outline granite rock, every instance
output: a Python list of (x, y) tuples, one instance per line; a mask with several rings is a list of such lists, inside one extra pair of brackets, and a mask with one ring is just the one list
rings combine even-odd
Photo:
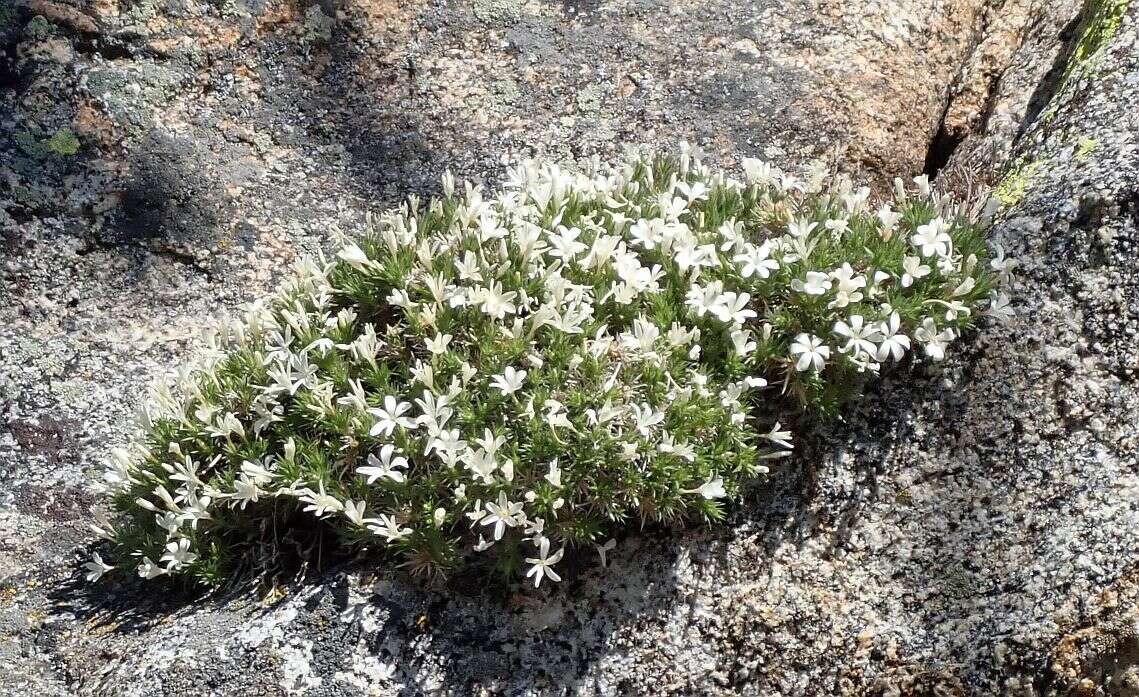
[[(830, 695), (1137, 695), (1136, 571), (1139, 529), (1139, 9), (1122, 0), (913, 0), (663, 3), (640, 0), (461, 0), (454, 2), (198, 0), (19, 0), (0, 16), (0, 444), (0, 695), (591, 694)], [(556, 589), (487, 591), (473, 578), (429, 589), (368, 558), (308, 570), (301, 582), (194, 598), (151, 583), (85, 584), (77, 572), (94, 539), (84, 525), (95, 502), (85, 486), (107, 448), (124, 440), (131, 412), (150, 378), (187, 360), (211, 317), (271, 288), (288, 261), (360, 230), (364, 216), (411, 193), (430, 194), (442, 170), (493, 182), (504, 156), (607, 157), (628, 141), (672, 146), (682, 138), (702, 145), (725, 167), (751, 154), (794, 167), (822, 159), (884, 188), (895, 175), (942, 174), (948, 186), (990, 181), (1005, 205), (992, 237), (1021, 262), (1013, 295), (1021, 313), (1010, 325), (981, 327), (941, 368), (896, 374), (882, 381), (843, 421), (811, 428), (796, 458), (741, 503), (723, 528), (631, 532), (609, 555), (608, 567), (582, 559)]]

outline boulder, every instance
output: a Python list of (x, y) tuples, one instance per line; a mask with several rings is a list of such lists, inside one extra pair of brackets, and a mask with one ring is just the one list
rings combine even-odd
[[(1139, 10), (1123, 0), (917, 0), (659, 3), (640, 0), (361, 2), (35, 0), (0, 10), (0, 150), (0, 648), (0, 694), (81, 695), (307, 694), (1136, 695), (1135, 583), (1139, 525)], [(789, 466), (773, 473), (721, 528), (630, 532), (600, 563), (584, 559), (561, 586), (538, 593), (459, 577), (443, 588), (426, 588), (373, 558), (309, 567), (296, 583), (196, 598), (156, 584), (87, 585), (78, 570), (95, 537), (85, 529), (95, 502), (86, 485), (108, 448), (127, 439), (130, 414), (150, 378), (189, 359), (212, 316), (272, 288), (288, 260), (361, 230), (365, 216), (411, 193), (430, 194), (442, 170), (493, 183), (503, 158), (612, 156), (624, 141), (672, 146), (683, 139), (700, 144), (723, 166), (756, 155), (789, 167), (819, 162), (857, 174), (877, 188), (925, 172), (960, 190), (991, 183), (1003, 205), (992, 239), (1019, 260), (1012, 323), (980, 328), (942, 367), (895, 373), (875, 386), (841, 421), (816, 425)]]

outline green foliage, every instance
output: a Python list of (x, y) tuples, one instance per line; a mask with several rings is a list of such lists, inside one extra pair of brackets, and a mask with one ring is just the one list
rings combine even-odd
[(872, 209), (868, 192), (840, 179), (827, 190), (756, 161), (745, 161), (745, 182), (710, 172), (687, 150), (678, 157), (634, 157), (611, 168), (594, 161), (578, 172), (531, 162), (518, 167), (495, 199), (468, 185), (460, 196), (447, 177), (444, 198), (387, 212), (360, 241), (345, 244), (333, 262), (307, 259), (277, 296), (250, 306), (244, 317), (223, 323), (200, 364), (154, 390), (139, 439), (127, 450), (114, 451), (103, 484), (116, 519), (98, 525), (115, 548), (112, 563), (90, 562), (92, 578), (116, 566), (149, 577), (178, 573), (207, 585), (273, 563), (291, 530), (329, 525), (347, 547), (378, 548), (416, 574), (443, 575), (479, 554), (489, 554), (498, 569), (556, 581), (563, 548), (599, 545), (627, 524), (718, 521), (729, 502), (791, 448), (791, 436), (774, 417), (784, 411), (835, 414), (867, 379), (912, 354), (936, 361), (984, 307), (1000, 317), (1008, 302), (996, 289), (1012, 266), (1000, 253), (991, 259), (973, 214), (933, 193), (921, 178), (915, 195), (899, 189), (893, 202)]

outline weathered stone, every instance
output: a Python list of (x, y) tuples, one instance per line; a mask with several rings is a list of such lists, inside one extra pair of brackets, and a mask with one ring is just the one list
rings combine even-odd
[[(826, 695), (1135, 694), (1133, 567), (1139, 548), (1139, 386), (1139, 95), (1138, 8), (1123, 2), (919, 0), (667, 3), (595, 2), (319, 3), (319, 11), (292, 2), (178, 3), (55, 2), (29, 37), (30, 9), (0, 16), (0, 125), (44, 140), (65, 126), (81, 140), (78, 153), (37, 157), (0, 138), (0, 482), (0, 694), (390, 694), (402, 682), (410, 693)], [(623, 140), (671, 145), (682, 138), (702, 144), (724, 165), (754, 154), (796, 165), (832, 155), (879, 186), (932, 165), (995, 180), (1006, 206), (993, 237), (1022, 261), (1015, 292), (1020, 318), (971, 337), (966, 354), (937, 371), (899, 374), (881, 383), (846, 422), (818, 427), (795, 460), (741, 505), (725, 528), (632, 534), (611, 551), (608, 569), (587, 560), (551, 593), (493, 596), (469, 578), (430, 591), (371, 560), (309, 573), (307, 582), (281, 591), (196, 600), (130, 584), (90, 587), (75, 578), (92, 538), (83, 525), (94, 502), (83, 484), (107, 447), (125, 440), (129, 413), (150, 377), (187, 359), (210, 316), (271, 287), (287, 260), (361, 228), (364, 214), (411, 192), (428, 193), (444, 167), (484, 180), (497, 175), (500, 155), (611, 155)]]

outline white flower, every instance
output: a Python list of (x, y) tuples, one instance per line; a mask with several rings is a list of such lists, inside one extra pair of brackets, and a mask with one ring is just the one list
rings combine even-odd
[(578, 241), (582, 231), (577, 228), (567, 228), (559, 225), (559, 233), (549, 235), (551, 246), (549, 253), (550, 256), (568, 261), (572, 260), (587, 249), (586, 245)]
[(422, 398), (416, 398), (415, 402), (423, 412), (416, 420), (417, 424), (425, 426), (430, 436), (435, 437), (446, 426), (453, 414), (453, 409), (449, 408), (450, 397), (446, 394), (437, 396), (429, 390), (425, 390)]
[(707, 198), (707, 187), (702, 181), (695, 181), (690, 184), (680, 180), (676, 185), (676, 190), (691, 202), (694, 201)]
[(917, 185), (920, 194), (924, 197), (929, 197), (932, 191), (931, 185), (929, 179), (929, 175), (923, 174), (913, 178), (913, 182)]
[(367, 477), (367, 483), (371, 484), (381, 477), (390, 479), (398, 483), (405, 481), (405, 474), (399, 470), (408, 466), (408, 461), (402, 456), (392, 456), (396, 451), (394, 445), (386, 444), (380, 448), (379, 458), (370, 452), (367, 458), (367, 466), (357, 467), (356, 472)]
[(370, 531), (375, 534), (383, 537), (389, 543), (407, 536), (411, 535), (413, 531), (409, 528), (404, 527), (400, 527), (395, 517), (388, 514), (380, 514), (378, 520), (374, 523), (369, 523), (367, 526)]
[(242, 474), (250, 479), (258, 485), (264, 485), (274, 480), (277, 476), (275, 472), (268, 469), (258, 461), (246, 460), (242, 462), (241, 469)]
[(970, 276), (964, 279), (958, 286), (954, 288), (951, 294), (951, 297), (959, 297), (967, 294), (973, 290), (976, 285), (976, 280)]
[(687, 442), (676, 442), (672, 433), (664, 432), (657, 447), (658, 452), (675, 455), (684, 459), (690, 462), (694, 462), (696, 457), (695, 449)]
[(370, 436), (377, 436), (382, 435), (389, 438), (397, 426), (410, 430), (416, 428), (416, 422), (410, 418), (402, 415), (412, 408), (410, 403), (399, 401), (395, 396), (389, 395), (384, 397), (384, 406), (380, 408), (369, 408), (368, 412), (377, 418), (370, 431)]
[(183, 521), (189, 521), (192, 528), (196, 529), (200, 520), (208, 520), (212, 517), (208, 510), (212, 500), (211, 496), (206, 495), (198, 496), (196, 492), (187, 492), (186, 499), (186, 504), (181, 508), (180, 516)]
[(971, 309), (963, 303), (956, 300), (954, 300), (946, 303), (943, 303), (946, 308), (945, 317), (947, 321), (951, 321), (955, 320), (960, 316), (968, 317), (971, 313)]
[(543, 578), (547, 577), (558, 583), (562, 578), (553, 570), (552, 565), (561, 560), (564, 552), (564, 546), (552, 555), (549, 554), (550, 542), (547, 537), (541, 537), (537, 542), (540, 555), (536, 558), (526, 558), (525, 562), (532, 565), (526, 575), (527, 578), (534, 577), (534, 584), (537, 588)]
[[(531, 539), (536, 541), (544, 535), (545, 521), (541, 516), (533, 520), (527, 522), (524, 528), (523, 533), (526, 539)], [(527, 493), (527, 500), (532, 500), (537, 497), (532, 491)]]
[(139, 576), (145, 579), (152, 579), (160, 575), (168, 573), (168, 570), (159, 566), (148, 557), (144, 557), (137, 569)]
[(940, 218), (933, 218), (929, 223), (919, 226), (911, 239), (911, 244), (920, 249), (922, 256), (928, 257), (934, 255), (945, 257), (948, 252), (948, 245), (952, 242), (947, 232), (950, 226)]
[(835, 239), (839, 239), (848, 230), (849, 222), (847, 219), (837, 218), (839, 219), (829, 219), (824, 222), (824, 228), (830, 232)]
[(197, 559), (198, 555), (190, 551), (190, 540), (186, 538), (182, 538), (169, 542), (165, 548), (165, 552), (159, 561), (162, 562), (169, 562), (166, 567), (167, 571), (172, 571), (182, 567), (191, 563)]
[(713, 314), (722, 322), (734, 325), (741, 325), (748, 319), (755, 318), (757, 315), (755, 311), (747, 308), (747, 304), (750, 300), (750, 294), (745, 293), (725, 292), (716, 299), (716, 303), (712, 309)]
[(333, 512), (340, 512), (343, 508), (343, 504), (333, 496), (326, 494), (323, 479), (318, 484), (318, 491), (314, 491), (310, 489), (304, 489), (300, 497), (301, 502), (308, 504), (302, 510), (306, 512), (311, 512), (318, 517), (322, 517), (328, 513)]
[(449, 334), (440, 334), (425, 341), (426, 347), (429, 352), (435, 355), (440, 355), (446, 352), (448, 346), (453, 337)]
[(788, 226), (788, 232), (792, 237), (799, 238), (804, 238), (817, 228), (817, 223), (804, 219), (798, 219), (790, 222)]
[(256, 503), (259, 499), (260, 495), (265, 492), (258, 485), (257, 481), (244, 474), (234, 480), (234, 492), (230, 495), (234, 504), (238, 504), (241, 509), (245, 508), (247, 504), (251, 502)]
[(664, 221), (655, 218), (653, 219), (640, 219), (633, 224), (630, 229), (630, 236), (633, 242), (646, 250), (653, 250), (663, 239)]
[(827, 273), (811, 271), (806, 273), (804, 280), (796, 279), (792, 279), (791, 286), (794, 291), (803, 293), (814, 296), (821, 296), (831, 289), (832, 284)]
[(849, 263), (844, 263), (841, 267), (831, 272), (831, 276), (836, 282), (836, 293), (835, 298), (827, 307), (840, 308), (862, 300), (863, 294), (858, 290), (866, 286), (866, 278), (860, 275), (855, 275)]
[(635, 421), (635, 429), (644, 436), (648, 437), (651, 433), (651, 428), (663, 422), (665, 416), (663, 412), (655, 410), (647, 403), (641, 403), (640, 405), (634, 404), (629, 406)]
[(474, 440), (476, 444), (487, 451), (491, 456), (495, 455), (500, 448), (506, 443), (505, 437), (501, 435), (497, 435), (488, 428), (484, 428), (484, 435), (480, 438), (476, 437)]
[(945, 356), (945, 348), (956, 338), (953, 330), (948, 328), (939, 333), (932, 318), (926, 317), (915, 331), (915, 338), (922, 343), (926, 355), (935, 362), (943, 360)]
[(357, 270), (364, 271), (368, 270), (375, 264), (357, 244), (349, 244), (339, 251), (337, 256), (344, 261)]
[(875, 357), (880, 362), (891, 356), (896, 361), (901, 360), (904, 354), (910, 347), (909, 337), (900, 332), (900, 316), (897, 312), (893, 312), (888, 319), (880, 324), (879, 330), (882, 337)]
[(687, 493), (696, 493), (706, 499), (711, 500), (719, 498), (723, 498), (727, 495), (724, 487), (722, 478), (718, 477), (713, 478), (709, 476), (709, 479), (696, 489), (686, 492)]
[(694, 282), (690, 287), (686, 296), (686, 305), (691, 308), (697, 317), (702, 317), (706, 314), (715, 312), (723, 285), (720, 281), (715, 281), (704, 287)]
[(522, 389), (527, 372), (526, 370), (517, 370), (509, 365), (501, 375), (496, 375), (491, 378), (491, 386), (501, 391), (503, 395), (509, 396)]
[(514, 314), (518, 309), (513, 302), (518, 294), (514, 291), (503, 292), (501, 283), (495, 281), (488, 287), (483, 289), (479, 295), (481, 302), (481, 310), (486, 314), (501, 321), (507, 314)]
[(790, 431), (782, 429), (780, 422), (776, 422), (770, 431), (762, 436), (776, 445), (788, 449), (793, 449), (792, 436)]
[(779, 170), (768, 163), (755, 158), (743, 158), (741, 163), (746, 179), (750, 183), (765, 185), (778, 181), (782, 173)]
[(485, 506), (487, 514), (479, 523), (484, 526), (494, 524), (494, 538), (497, 542), (502, 538), (506, 527), (517, 527), (521, 516), (523, 504), (508, 501), (505, 491), (499, 491), (497, 503), (487, 502)]
[(929, 274), (932, 270), (929, 266), (922, 264), (920, 257), (914, 256), (906, 256), (903, 260), (903, 268), (904, 272), (901, 279), (901, 284), (903, 288), (908, 288), (917, 280)]
[(484, 483), (491, 483), (493, 473), (497, 470), (499, 465), (493, 453), (478, 447), (468, 459), (466, 465), (469, 470), (480, 477)]
[(613, 406), (610, 400), (606, 400), (599, 410), (596, 410), (591, 408), (586, 410), (586, 417), (589, 424), (594, 425), (606, 424), (618, 417), (623, 413), (623, 409)]
[(457, 461), (459, 456), (467, 450), (467, 442), (461, 438), (459, 429), (443, 429), (428, 444), (425, 450), (425, 454), (437, 452), (446, 465), (454, 465)]
[(454, 263), (460, 281), (471, 281), (481, 283), (483, 280), (478, 259), (471, 250), (466, 250), (461, 260), (456, 259)]
[(155, 518), (157, 525), (161, 528), (166, 531), (168, 536), (173, 536), (177, 534), (181, 526), (181, 519), (175, 513), (169, 512), (163, 513), (156, 513)]
[(667, 221), (677, 221), (684, 213), (688, 207), (688, 202), (678, 197), (672, 197), (667, 193), (661, 195), (658, 200), (658, 204), (661, 210), (661, 216)]
[(762, 245), (758, 246), (747, 244), (744, 253), (736, 255), (733, 260), (739, 267), (740, 277), (749, 278), (754, 275), (762, 279), (767, 279), (771, 273), (779, 269), (779, 263), (770, 257), (771, 247), (770, 241), (765, 241)]
[(882, 337), (875, 325), (864, 323), (864, 318), (860, 315), (852, 315), (849, 319), (849, 323), (839, 320), (834, 324), (834, 333), (847, 338), (847, 343), (840, 349), (845, 353), (853, 353), (856, 357), (861, 352), (874, 357), (878, 351), (877, 342), (881, 341)]
[(889, 204), (883, 204), (876, 214), (882, 226), (882, 237), (887, 240), (891, 238), (894, 229), (903, 216), (901, 213), (893, 211)]
[(362, 527), (365, 523), (364, 512), (366, 507), (366, 503), (362, 501), (358, 502), (349, 500), (344, 503), (344, 507), (343, 511), (346, 518), (354, 524)]
[(730, 334), (730, 338), (732, 342), (734, 351), (742, 357), (746, 357), (756, 350), (757, 346), (756, 342), (751, 341), (751, 330), (745, 330), (733, 329)]
[(106, 564), (97, 552), (92, 554), (91, 560), (84, 564), (84, 568), (87, 570), (86, 579), (90, 582), (94, 582), (100, 579), (106, 573), (114, 569), (112, 565)]
[(797, 357), (796, 370), (801, 372), (811, 369), (817, 372), (824, 369), (826, 361), (830, 355), (830, 348), (824, 344), (820, 338), (805, 333), (801, 333), (795, 337), (790, 349), (791, 357)]
[(406, 291), (402, 289), (394, 289), (385, 299), (386, 302), (392, 306), (404, 308), (411, 308), (415, 306)]
[(561, 471), (558, 465), (557, 459), (556, 458), (549, 463), (548, 473), (543, 478), (553, 487), (562, 487)]

